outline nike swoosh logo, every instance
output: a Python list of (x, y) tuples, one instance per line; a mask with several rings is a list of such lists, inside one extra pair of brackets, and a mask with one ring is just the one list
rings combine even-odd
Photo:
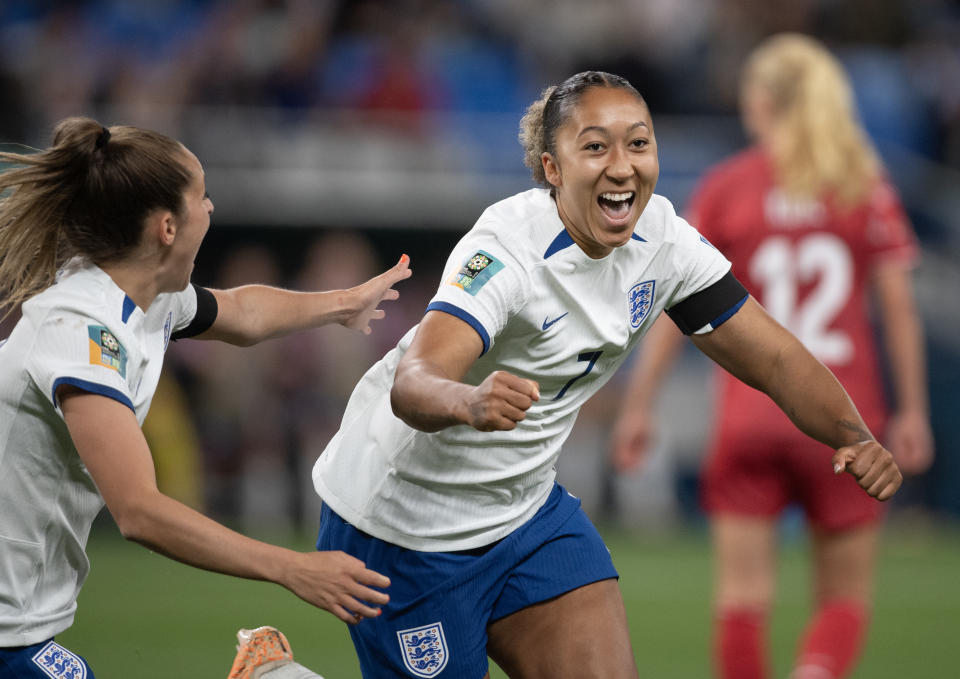
[(560, 320), (566, 316), (570, 312), (566, 312), (551, 321), (546, 317), (542, 325), (542, 330), (546, 330)]

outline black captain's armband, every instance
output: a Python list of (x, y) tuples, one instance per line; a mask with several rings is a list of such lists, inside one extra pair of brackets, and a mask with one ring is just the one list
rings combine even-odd
[(196, 292), (197, 298), (197, 308), (195, 316), (188, 326), (175, 332), (170, 336), (173, 341), (198, 335), (209, 329), (217, 318), (218, 306), (215, 295), (209, 290), (195, 284), (191, 284)]
[(692, 295), (665, 311), (684, 334), (689, 335), (701, 330), (708, 331), (718, 327), (732, 316), (746, 301), (748, 294), (745, 288), (736, 278), (731, 271), (710, 286)]

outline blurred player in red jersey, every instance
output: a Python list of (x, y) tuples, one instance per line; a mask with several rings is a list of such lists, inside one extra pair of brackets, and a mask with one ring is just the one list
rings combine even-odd
[[(756, 144), (710, 171), (695, 194), (688, 217), (693, 225), (733, 262), (733, 273), (775, 318), (795, 334), (841, 381), (874, 435), (882, 436), (904, 473), (923, 473), (932, 462), (922, 330), (913, 299), (910, 275), (918, 250), (902, 207), (856, 117), (849, 84), (840, 64), (815, 39), (788, 34), (770, 38), (752, 53), (742, 74), (741, 105), (745, 128)], [(703, 479), (702, 500), (710, 517), (715, 553), (715, 661), (717, 675), (726, 679), (768, 678), (765, 638), (776, 578), (776, 531), (778, 514), (790, 503), (800, 504), (809, 520), (814, 565), (815, 611), (800, 642), (792, 679), (826, 679), (847, 676), (862, 646), (871, 606), (874, 562), (882, 505), (862, 492), (852, 476), (831, 474), (830, 449), (801, 434), (766, 395), (721, 372), (714, 436)], [(649, 333), (634, 370), (614, 433), (613, 462), (620, 471), (640, 465), (653, 435), (652, 402), (682, 338), (672, 324), (660, 321)], [(895, 407), (889, 419), (869, 308), (875, 302), (887, 349)]]

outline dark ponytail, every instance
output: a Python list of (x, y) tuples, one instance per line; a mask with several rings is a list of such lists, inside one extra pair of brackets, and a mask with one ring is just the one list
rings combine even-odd
[(106, 127), (89, 118), (66, 118), (56, 126), (51, 147), (33, 154), (0, 153), (0, 159), (17, 166), (0, 174), (0, 237), (0, 307), (8, 313), (17, 305), (53, 283), (57, 270), (71, 257), (79, 254), (97, 263), (118, 260), (128, 255), (139, 245), (146, 216), (158, 208), (179, 215), (182, 209), (182, 195), (191, 179), (184, 163), (186, 150), (179, 142), (156, 132), (125, 126)]

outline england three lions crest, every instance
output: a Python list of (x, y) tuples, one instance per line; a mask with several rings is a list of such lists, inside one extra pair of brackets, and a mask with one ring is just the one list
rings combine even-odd
[(441, 623), (437, 622), (431, 624), (396, 632), (401, 647), (404, 663), (408, 670), (418, 677), (432, 677), (438, 675), (446, 666), (449, 654)]
[(42, 670), (44, 674), (52, 679), (85, 679), (87, 675), (87, 669), (80, 657), (51, 640), (40, 649), (32, 658), (33, 663)]
[(634, 285), (627, 294), (630, 320), (632, 328), (637, 329), (648, 314), (652, 306), (655, 288), (655, 280), (650, 280)]

